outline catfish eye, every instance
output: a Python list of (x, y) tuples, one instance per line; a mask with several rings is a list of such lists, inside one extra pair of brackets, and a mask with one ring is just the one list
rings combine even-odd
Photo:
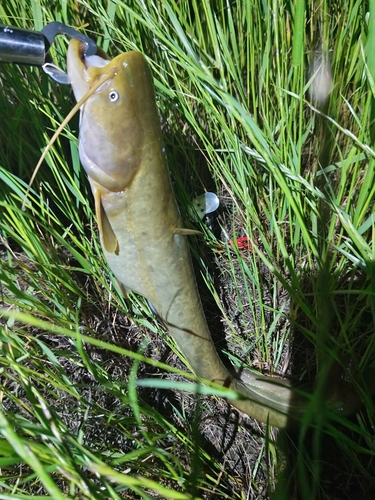
[(111, 90), (109, 94), (109, 98), (110, 102), (114, 103), (115, 102), (119, 99), (119, 93), (117, 91), (113, 90)]

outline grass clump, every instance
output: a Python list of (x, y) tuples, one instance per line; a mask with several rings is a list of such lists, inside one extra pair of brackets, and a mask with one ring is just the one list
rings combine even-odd
[[(276, 436), (275, 431), (241, 416), (221, 399), (209, 398), (191, 376), (189, 386), (178, 351), (154, 319), (147, 305), (138, 297), (123, 299), (103, 260), (97, 237), (90, 192), (79, 162), (77, 149), (78, 119), (73, 119), (50, 152), (30, 193), (25, 213), (21, 208), (28, 181), (45, 145), (74, 103), (69, 88), (54, 85), (36, 68), (1, 65), (0, 189), (1, 329), (0, 498), (269, 498), (368, 498), (373, 488), (373, 406), (370, 382), (374, 366), (374, 92), (375, 70), (372, 56), (375, 37), (374, 13), (362, 2), (291, 2), (163, 1), (59, 1), (52, 4), (44, 0), (26, 5), (11, 1), (0, 7), (1, 23), (39, 30), (53, 19), (83, 30), (112, 56), (127, 49), (145, 52), (153, 72), (167, 155), (175, 192), (184, 218), (192, 197), (213, 188), (222, 200), (217, 222), (211, 229), (203, 225), (204, 240), (191, 241), (198, 275), (202, 274), (202, 296), (215, 343), (236, 366), (251, 366), (264, 373), (279, 373), (301, 381), (316, 380), (311, 406), (294, 434)], [(328, 387), (335, 384), (352, 398), (353, 384), (364, 403), (351, 419), (329, 414), (323, 404)], [(54, 61), (65, 68), (66, 39), (59, 37), (52, 49)], [(247, 236), (252, 247), (239, 247), (232, 242)]]

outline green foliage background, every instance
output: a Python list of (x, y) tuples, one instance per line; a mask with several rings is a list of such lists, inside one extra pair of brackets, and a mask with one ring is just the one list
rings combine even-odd
[[(38, 30), (54, 19), (82, 30), (113, 57), (121, 51), (140, 50), (147, 56), (153, 73), (171, 175), (184, 218), (191, 198), (214, 186), (223, 203), (220, 235), (201, 225), (205, 240), (192, 243), (196, 264), (208, 285), (207, 300), (221, 311), (231, 360), (239, 366), (247, 364), (267, 372), (317, 377), (312, 403), (296, 435), (275, 441), (274, 431), (258, 426), (261, 446), (251, 458), (246, 476), (227, 471), (224, 454), (213, 456), (196, 436), (199, 431), (183, 407), (176, 407), (180, 425), (140, 397), (137, 376), (140, 365), (179, 375), (182, 371), (156, 360), (141, 342), (136, 350), (115, 338), (136, 330), (131, 320), (114, 327), (120, 316), (134, 320), (141, 338), (155, 331), (170, 343), (140, 298), (123, 299), (102, 258), (95, 229), (91, 195), (80, 166), (77, 149), (78, 119), (72, 120), (53, 147), (32, 188), (24, 212), (21, 206), (31, 174), (50, 137), (74, 104), (70, 89), (53, 84), (38, 68), (0, 65), (0, 237), (2, 321), (0, 328), (0, 431), (0, 498), (265, 498), (272, 494), (276, 498), (317, 498), (366, 498), (373, 487), (373, 406), (370, 381), (374, 366), (374, 177), (375, 15), (373, 2), (301, 1), (162, 0), (105, 0), (8, 1), (0, 6), (0, 23)], [(336, 369), (338, 384), (354, 384), (364, 404), (352, 419), (327, 414), (322, 402)], [(328, 437), (340, 456), (336, 476), (325, 477), (326, 460), (324, 445)], [(67, 40), (60, 36), (51, 50), (54, 61), (64, 69)], [(207, 253), (211, 253), (222, 271), (222, 295), (208, 270)], [(253, 243), (251, 252), (232, 248), (227, 241), (247, 235)], [(101, 441), (92, 424), (119, 437), (117, 442)], [(109, 367), (125, 358), (129, 361), (130, 373), (115, 373)], [(154, 388), (178, 388), (175, 379), (154, 379)], [(325, 101), (317, 99), (326, 84), (330, 91)], [(81, 369), (91, 380), (74, 378)], [(197, 389), (196, 382), (180, 389)]]

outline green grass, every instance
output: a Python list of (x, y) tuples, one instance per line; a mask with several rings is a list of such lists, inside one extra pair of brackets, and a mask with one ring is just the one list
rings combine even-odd
[[(0, 431), (0, 498), (267, 498), (288, 499), (297, 490), (299, 499), (368, 498), (373, 478), (374, 404), (365, 384), (374, 370), (375, 275), (374, 252), (375, 151), (374, 146), (375, 74), (374, 59), (375, 27), (373, 2), (369, 17), (364, 2), (258, 1), (95, 1), (19, 2), (11, 0), (0, 6), (0, 23), (40, 30), (47, 22), (57, 20), (82, 29), (112, 56), (124, 50), (139, 50), (146, 54), (153, 73), (168, 159), (177, 199), (186, 220), (191, 199), (205, 191), (215, 189), (221, 200), (220, 228), (213, 232), (202, 224), (203, 238), (191, 241), (196, 268), (203, 277), (202, 295), (216, 341), (225, 336), (226, 345), (217, 344), (236, 366), (249, 366), (266, 373), (288, 374), (298, 380), (316, 379), (314, 398), (298, 430), (293, 435), (279, 434), (247, 419), (237, 420), (236, 413), (211, 394), (222, 395), (213, 387), (207, 390), (183, 376), (179, 352), (139, 297), (124, 299), (105, 264), (98, 241), (91, 193), (79, 162), (77, 147), (78, 119), (71, 121), (47, 156), (28, 197), (26, 211), (21, 210), (28, 181), (50, 137), (74, 104), (70, 88), (55, 85), (37, 68), (0, 65), (0, 240), (2, 321), (0, 327)], [(347, 380), (356, 386), (365, 404), (351, 419), (327, 414), (322, 404), (327, 387)], [(315, 101), (314, 74), (319, 57), (329, 65), (322, 68), (333, 77), (328, 101)], [(66, 40), (59, 36), (51, 52), (56, 63), (65, 69)], [(227, 241), (246, 235), (252, 240), (252, 251), (232, 248)], [(170, 348), (174, 354), (174, 368), (169, 365)]]

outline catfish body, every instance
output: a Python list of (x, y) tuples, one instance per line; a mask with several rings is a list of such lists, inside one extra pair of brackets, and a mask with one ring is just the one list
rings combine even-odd
[(230, 400), (233, 405), (254, 418), (278, 427), (287, 427), (289, 414), (292, 410), (294, 418), (302, 413), (306, 401), (297, 400), (293, 405), (294, 394), (286, 380), (258, 376), (248, 371), (241, 378), (228, 372), (218, 355), (205, 320), (192, 266), (187, 238), (183, 233), (181, 220), (173, 192), (164, 156), (162, 139), (151, 74), (144, 56), (136, 51), (122, 54), (110, 61), (103, 52), (95, 59), (84, 59), (81, 41), (71, 40), (68, 52), (68, 72), (77, 101), (101, 78), (103, 82), (81, 107), (79, 149), (81, 161), (88, 175), (94, 196), (100, 236), (104, 254), (110, 268), (123, 286), (147, 298), (154, 306), (180, 349), (197, 375), (239, 392), (244, 399)]

